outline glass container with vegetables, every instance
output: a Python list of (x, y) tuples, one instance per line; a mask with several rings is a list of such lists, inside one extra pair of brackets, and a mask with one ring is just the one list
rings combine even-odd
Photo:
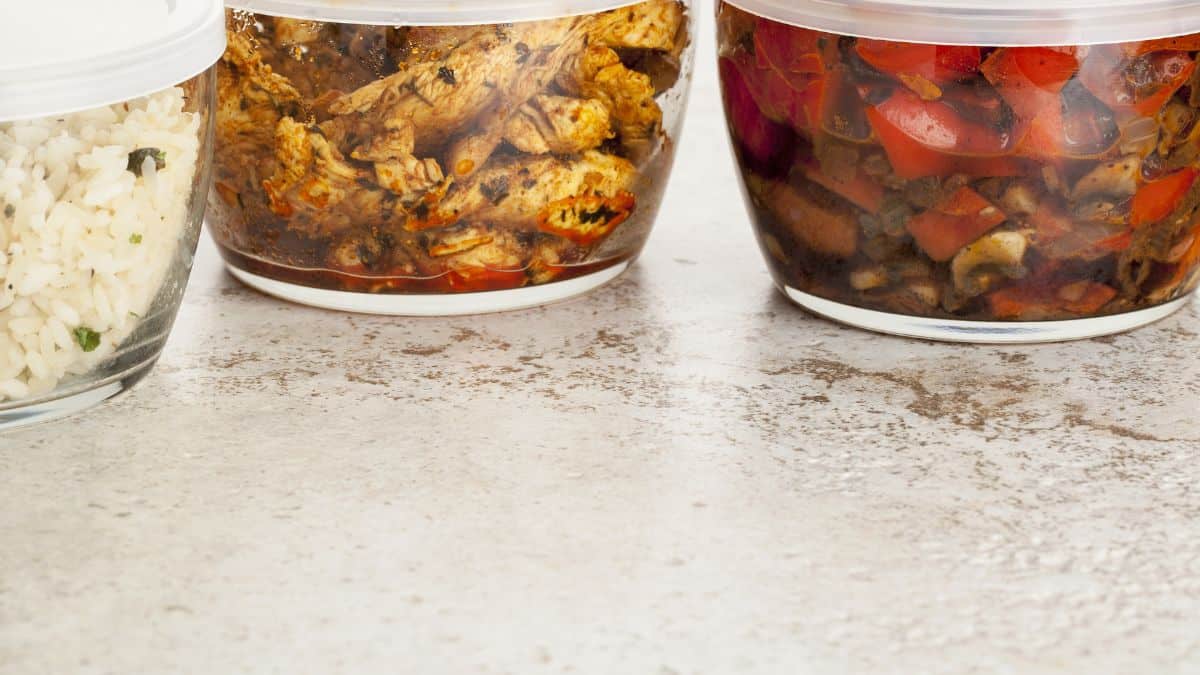
[(228, 14), (228, 49), (219, 67), (216, 175), (210, 199), (210, 229), (233, 275), (255, 288), (293, 301), (342, 310), (395, 314), (460, 314), (526, 307), (582, 293), (619, 275), (639, 253), (650, 231), (670, 170), (690, 78), (692, 16), (687, 0), (474, 1), (468, 2), (357, 0), (236, 0)]
[(208, 187), (215, 86), (215, 64), (224, 50), (223, 9), (219, 0), (61, 0), (55, 3), (12, 3), (0, 24), (0, 429), (61, 416), (110, 398), (133, 385), (147, 373), (163, 348), (181, 300), (198, 237)]
[(775, 281), (793, 301), (819, 314), (873, 330), (936, 339), (989, 342), (1062, 340), (1112, 333), (1150, 323), (1182, 307), (1200, 280), (1200, 180), (1200, 6), (1189, 0), (877, 0), (869, 2), (802, 0), (735, 0), (718, 6), (719, 63), (728, 123), (756, 232)]

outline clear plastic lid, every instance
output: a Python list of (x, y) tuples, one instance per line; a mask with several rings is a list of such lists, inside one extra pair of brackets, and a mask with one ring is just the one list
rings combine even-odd
[(221, 0), (0, 0), (4, 5), (0, 29), (0, 122), (69, 113), (137, 98), (186, 81), (215, 64), (225, 49), (224, 14)]
[(1050, 46), (1096, 44), (1145, 40), (1200, 32), (1200, 0), (730, 0), (732, 4), (751, 13), (782, 22), (833, 33), (900, 41), (958, 45), (999, 46)]
[(381, 25), (468, 25), (540, 20), (599, 12), (633, 4), (639, 0), (230, 0), (226, 3), (232, 8), (284, 17), (342, 23)]

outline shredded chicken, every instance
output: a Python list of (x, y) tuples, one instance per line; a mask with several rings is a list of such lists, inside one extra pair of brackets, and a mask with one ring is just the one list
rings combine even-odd
[[(640, 191), (660, 179), (666, 164), (648, 162), (666, 139), (657, 96), (683, 78), (680, 54), (688, 39), (684, 5), (677, 0), (648, 0), (641, 4), (596, 14), (512, 24), (445, 27), (351, 26), (250, 14), (238, 15), (229, 32), (230, 47), (220, 67), (217, 187), (229, 214), (242, 209), (241, 218), (216, 225), (258, 255), (361, 275), (392, 274), (444, 280), (454, 291), (548, 282), (587, 261), (598, 245), (638, 211)], [(374, 281), (355, 290), (382, 291), (397, 287)]]
[(525, 73), (521, 65), (529, 60), (532, 53), (565, 42), (580, 19), (563, 19), (554, 21), (521, 23), (505, 29), (482, 28), (443, 58), (408, 64), (396, 73), (365, 86), (334, 101), (328, 108), (335, 115), (364, 114), (374, 126), (390, 130), (410, 124), (414, 129), (417, 149), (426, 150), (441, 144), (454, 132), (500, 100), (503, 93), (511, 90)]
[[(637, 168), (626, 160), (591, 150), (576, 160), (565, 160), (553, 157), (518, 157), (497, 161), (455, 188), (437, 207), (437, 215), (432, 222), (455, 222), (468, 219), (489, 222), (506, 222), (522, 229), (532, 229), (536, 226), (539, 214), (548, 205), (570, 198), (587, 196), (614, 197), (632, 187), (637, 175)], [(429, 221), (416, 220), (410, 223), (410, 229), (422, 229)]]
[(586, 40), (590, 19), (582, 19), (559, 45), (529, 55), (523, 65), (521, 77), (517, 78), (511, 87), (502, 92), (487, 111), (483, 112), (477, 123), (480, 131), (468, 134), (451, 145), (447, 158), (447, 164), (458, 178), (468, 176), (484, 164), (504, 138), (506, 125), (522, 105), (549, 85), (568, 59), (581, 49)]
[(559, 76), (559, 86), (573, 95), (600, 100), (609, 111), (623, 146), (635, 157), (645, 157), (657, 146), (657, 136), (661, 130), (662, 111), (655, 99), (655, 90), (648, 75), (626, 68), (616, 52), (610, 48), (593, 44), (576, 57), (573, 64)]
[(642, 3), (610, 11), (598, 16), (591, 31), (591, 43), (610, 47), (633, 48), (674, 52), (684, 17), (682, 6), (674, 0), (651, 0)]
[(596, 148), (613, 136), (608, 109), (599, 100), (547, 95), (541, 95), (519, 109), (516, 114), (508, 120), (504, 130), (505, 140), (522, 152), (533, 154), (573, 154)]

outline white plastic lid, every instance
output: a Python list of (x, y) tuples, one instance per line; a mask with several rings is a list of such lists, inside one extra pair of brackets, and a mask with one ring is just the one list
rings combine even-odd
[(1200, 32), (1200, 0), (732, 0), (732, 4), (754, 14), (785, 23), (838, 34), (902, 41), (954, 45), (1000, 46), (1051, 46), (1097, 44), (1155, 39)]
[(0, 0), (4, 5), (0, 29), (0, 122), (69, 113), (130, 100), (182, 83), (214, 65), (225, 49), (224, 13), (221, 0)]
[(639, 0), (228, 0), (229, 7), (275, 16), (341, 23), (396, 26), (401, 25), (469, 25), (541, 20), (600, 12), (637, 3)]

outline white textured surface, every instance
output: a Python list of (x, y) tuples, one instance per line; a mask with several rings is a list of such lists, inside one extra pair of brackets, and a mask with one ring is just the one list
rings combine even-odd
[(692, 674), (759, 673), (1200, 673), (1200, 318), (1195, 307), (1138, 333), (1095, 341), (1030, 348), (951, 346), (884, 338), (835, 326), (797, 311), (772, 290), (748, 229), (723, 138), (705, 31), (701, 80), (669, 204), (645, 257), (627, 276), (587, 298), (551, 308), (480, 318), (407, 320), (335, 314), (285, 305), (241, 288), (222, 273), (207, 242), (175, 337), (157, 371), (132, 394), (81, 418), (0, 437), (0, 673), (310, 672)]

